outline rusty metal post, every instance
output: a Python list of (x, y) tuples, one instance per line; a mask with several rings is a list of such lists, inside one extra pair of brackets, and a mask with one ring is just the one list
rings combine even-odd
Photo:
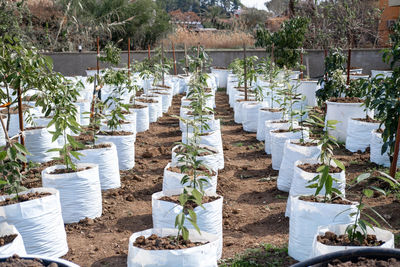
[(128, 38), (128, 74), (130, 77), (130, 38)]
[(400, 142), (400, 118), (399, 118), (396, 135), (395, 144), (395, 148), (393, 158), (391, 163), (390, 172), (390, 176), (394, 178), (395, 178), (396, 173), (397, 169), (397, 164), (399, 152)]
[(243, 57), (244, 55), (244, 81), (245, 97), (245, 101), (249, 100), (248, 99), (247, 92), (247, 65), (246, 50), (246, 46), (244, 43), (243, 47), (244, 51)]
[(172, 44), (173, 55), (174, 67), (174, 74), (176, 77), (177, 73), (176, 58), (175, 51), (175, 47), (173, 42)]

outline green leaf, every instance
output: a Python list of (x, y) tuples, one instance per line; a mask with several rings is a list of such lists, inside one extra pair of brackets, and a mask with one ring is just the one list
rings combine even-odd
[(345, 170), (345, 168), (344, 164), (340, 161), (336, 159), (333, 159), (333, 160), (337, 166), (338, 167), (342, 170)]
[(357, 177), (357, 183), (359, 183), (369, 178), (370, 178), (371, 174), (369, 173), (364, 173), (360, 175)]
[(374, 193), (373, 190), (369, 189), (364, 189), (363, 192), (365, 196), (369, 198), (373, 196)]

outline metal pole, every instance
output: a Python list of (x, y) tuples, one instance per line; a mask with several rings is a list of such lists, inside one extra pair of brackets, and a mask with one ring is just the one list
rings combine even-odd
[(395, 146), (395, 148), (393, 158), (391, 163), (390, 172), (390, 176), (393, 178), (395, 178), (395, 176), (397, 169), (397, 164), (399, 152), (400, 142), (400, 118), (399, 118), (396, 135)]
[(185, 66), (188, 72), (188, 67), (187, 52), (187, 46), (185, 42), (184, 47), (185, 61)]
[(99, 75), (100, 64), (99, 61), (100, 54), (99, 41), (99, 37), (97, 37), (97, 75)]
[(174, 74), (176, 77), (177, 73), (176, 58), (175, 51), (174, 43), (172, 43), (173, 56), (174, 66)]
[[(300, 60), (300, 64), (302, 67), (303, 63), (303, 48), (301, 49)], [(301, 79), (305, 78), (304, 77), (304, 73), (302, 69), (301, 71)]]
[(246, 98), (248, 98), (247, 93), (247, 67), (246, 50), (246, 46), (245, 44), (243, 45), (244, 51), (244, 81), (245, 97), (245, 101), (249, 100)]

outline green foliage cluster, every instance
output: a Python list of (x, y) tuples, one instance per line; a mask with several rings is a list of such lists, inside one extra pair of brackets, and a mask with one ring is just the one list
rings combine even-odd
[(285, 67), (291, 69), (299, 66), (301, 51), (298, 49), (302, 47), (305, 40), (305, 35), (308, 29), (309, 19), (302, 17), (296, 17), (283, 23), (279, 31), (272, 33), (266, 29), (258, 29), (256, 33), (256, 46), (263, 47), (271, 54), (273, 50), (275, 64), (281, 68)]

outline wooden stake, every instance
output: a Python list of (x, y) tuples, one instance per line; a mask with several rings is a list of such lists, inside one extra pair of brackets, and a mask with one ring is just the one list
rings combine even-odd
[(175, 51), (174, 43), (172, 43), (173, 56), (174, 66), (174, 74), (176, 77), (177, 73), (176, 58)]
[(185, 67), (188, 71), (188, 67), (187, 52), (187, 46), (185, 42), (184, 47), (185, 61)]
[(130, 77), (130, 38), (128, 38), (128, 74)]
[(351, 48), (349, 48), (348, 51), (348, 55), (347, 70), (347, 85), (351, 84), (350, 83), (350, 75), (351, 59)]
[(246, 102), (248, 97), (247, 94), (247, 67), (246, 50), (246, 46), (245, 44), (243, 45), (244, 51), (244, 80), (245, 96), (245, 100)]
[[(300, 60), (300, 64), (302, 67), (303, 63), (303, 49), (301, 49)], [(301, 79), (305, 78), (304, 77), (304, 73), (301, 69)]]
[(396, 173), (397, 169), (397, 164), (399, 152), (400, 142), (400, 118), (399, 118), (396, 135), (395, 144), (395, 148), (393, 158), (391, 163), (390, 172), (390, 176), (393, 178), (395, 178)]
[(164, 46), (162, 42), (161, 44), (161, 57), (162, 73), (162, 85), (164, 88), (165, 84), (165, 79), (164, 74), (165, 76), (164, 69)]
[(148, 43), (148, 60), (152, 59), (151, 58), (150, 51), (150, 46)]
[(97, 75), (99, 75), (100, 64), (99, 61), (100, 54), (99, 41), (99, 37), (97, 37)]
[(328, 50), (326, 49), (324, 49), (324, 57), (325, 59), (328, 55)]
[[(17, 91), (18, 95), (17, 94), (18, 100), (18, 113), (19, 119), (20, 135), (20, 142), (22, 146), (25, 146), (24, 129), (24, 123), (22, 105), (22, 96), (21, 87), (19, 87)], [(26, 164), (24, 161), (23, 165), (23, 169), (25, 169), (27, 165)]]

